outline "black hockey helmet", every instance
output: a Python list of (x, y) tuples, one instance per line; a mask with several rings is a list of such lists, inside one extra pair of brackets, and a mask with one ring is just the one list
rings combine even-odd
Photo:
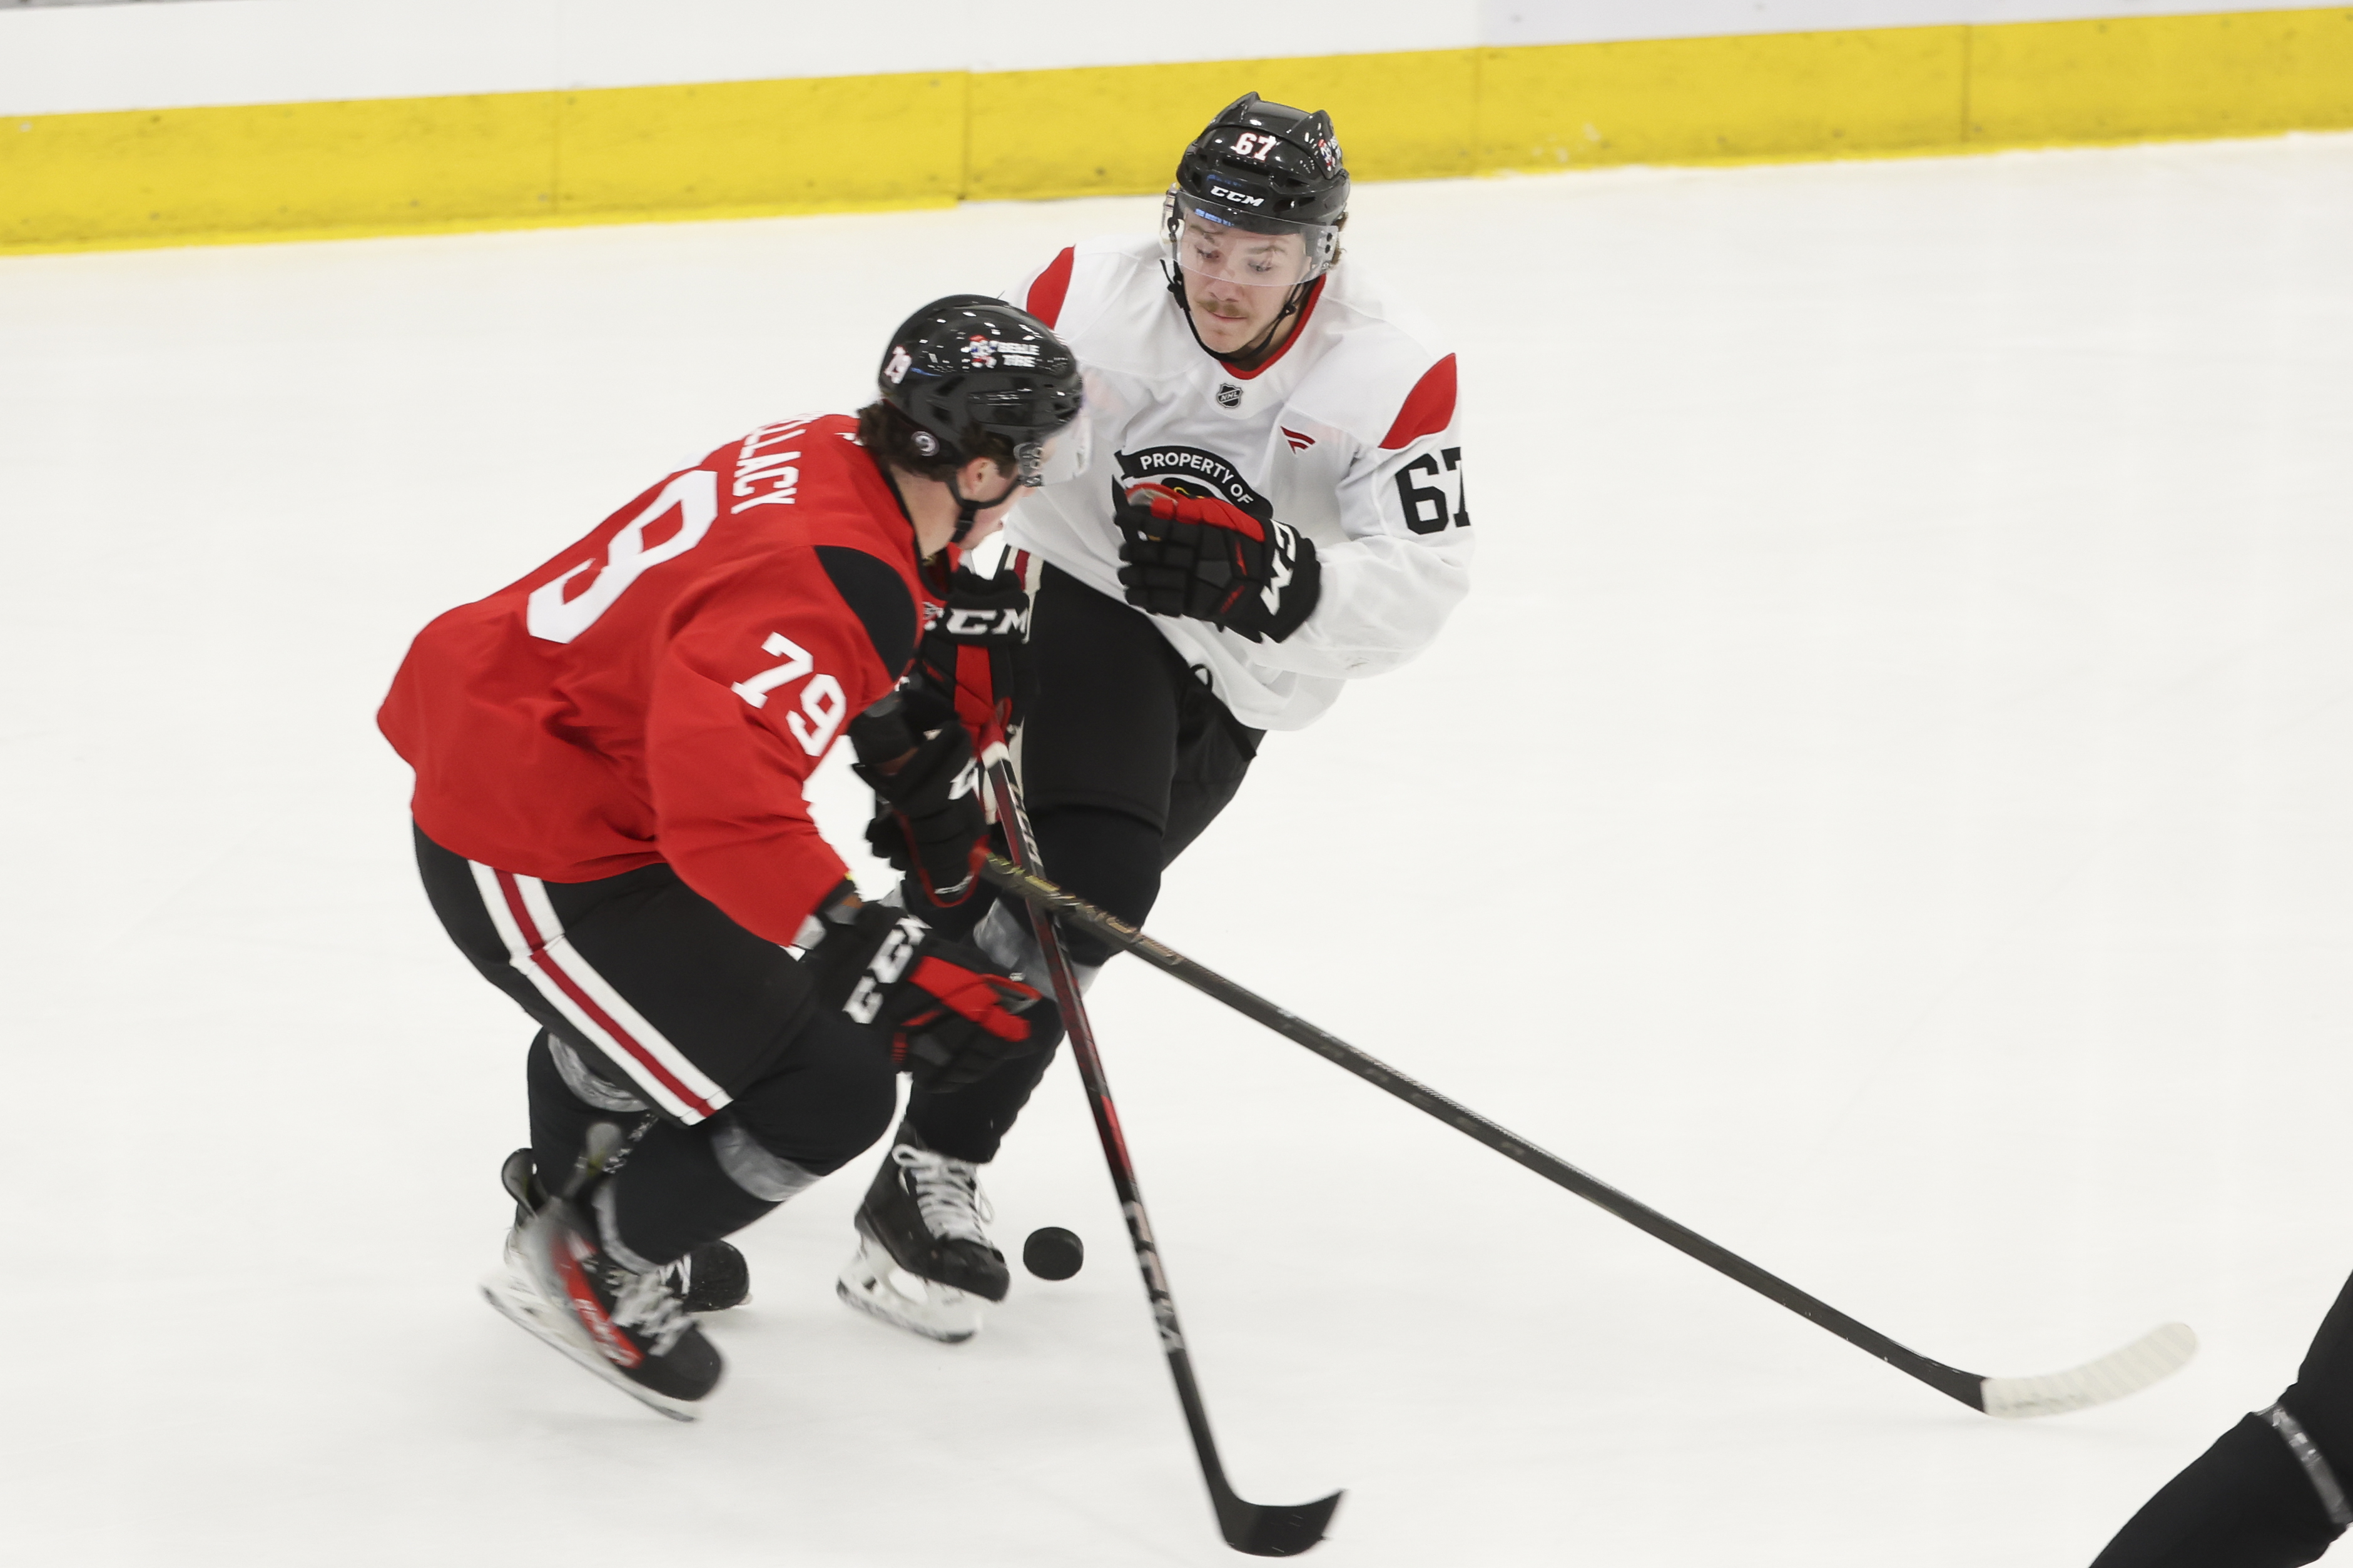
[(1303, 267), (1292, 282), (1312, 281), (1337, 259), (1339, 228), (1346, 215), (1351, 182), (1328, 114), (1267, 102), (1251, 91), (1222, 110), (1184, 151), (1164, 207), (1165, 236), (1181, 261), (1180, 233), (1187, 220), (1257, 234), (1297, 234), (1304, 243)]
[(1016, 307), (988, 296), (967, 294), (940, 298), (917, 310), (895, 331), (877, 374), (881, 398), (916, 427), (914, 445), (927, 456), (957, 462), (980, 453), (983, 435), (1002, 440), (1013, 455), (1017, 486), (1036, 486), (1075, 474), (1085, 462), (1081, 374), (1074, 354), (1042, 321)]

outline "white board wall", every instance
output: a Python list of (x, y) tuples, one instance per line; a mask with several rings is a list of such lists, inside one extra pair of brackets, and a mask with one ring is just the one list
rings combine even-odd
[(0, 115), (534, 90), (933, 70), (1002, 70), (1815, 30), (2283, 8), (2253, 0), (1252, 0), (1245, 30), (1184, 25), (1203, 14), (1161, 0), (905, 0), (850, 6), (805, 0), (199, 0), (199, 4), (0, 7)]

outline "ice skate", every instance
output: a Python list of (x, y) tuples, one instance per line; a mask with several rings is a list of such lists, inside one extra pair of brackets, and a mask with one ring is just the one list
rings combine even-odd
[(893, 1325), (944, 1342), (959, 1342), (977, 1333), (987, 1304), (1004, 1300), (1010, 1281), (1004, 1256), (991, 1244), (983, 1226), (989, 1212), (978, 1188), (976, 1165), (931, 1152), (912, 1130), (902, 1128), (854, 1218), (861, 1244), (839, 1278), (837, 1290), (842, 1301)]
[(669, 1270), (632, 1271), (604, 1253), (592, 1223), (574, 1202), (546, 1202), (508, 1237), (504, 1270), (483, 1281), (483, 1295), (501, 1313), (610, 1384), (664, 1415), (683, 1422), (696, 1419), (695, 1405), (715, 1388), (724, 1366), (720, 1356), (694, 1322)]
[[(690, 1312), (715, 1312), (749, 1302), (748, 1264), (740, 1250), (725, 1240), (716, 1240), (695, 1247), (687, 1256), (667, 1268)], [(530, 1148), (512, 1151), (501, 1167), (501, 1184), (517, 1204), (516, 1226), (520, 1230), (544, 1204), (547, 1197), (535, 1174)]]

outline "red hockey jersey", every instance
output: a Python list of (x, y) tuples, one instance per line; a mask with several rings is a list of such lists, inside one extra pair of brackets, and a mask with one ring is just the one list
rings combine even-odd
[(847, 869), (810, 820), (801, 786), (849, 718), (885, 695), (910, 663), (927, 600), (910, 522), (847, 416), (824, 416), (764, 426), (648, 489), (580, 541), (509, 587), (436, 618), (415, 640), (378, 717), (382, 731), (417, 773), (413, 813), (427, 836), (467, 858), (547, 880), (576, 883), (663, 861), (749, 931), (785, 944)]

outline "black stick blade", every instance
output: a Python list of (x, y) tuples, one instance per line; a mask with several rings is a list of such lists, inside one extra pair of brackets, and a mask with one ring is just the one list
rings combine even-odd
[(1303, 1553), (1320, 1542), (1344, 1494), (1337, 1492), (1306, 1504), (1267, 1506), (1250, 1503), (1226, 1490), (1214, 1499), (1221, 1534), (1230, 1548), (1249, 1555), (1283, 1558)]

